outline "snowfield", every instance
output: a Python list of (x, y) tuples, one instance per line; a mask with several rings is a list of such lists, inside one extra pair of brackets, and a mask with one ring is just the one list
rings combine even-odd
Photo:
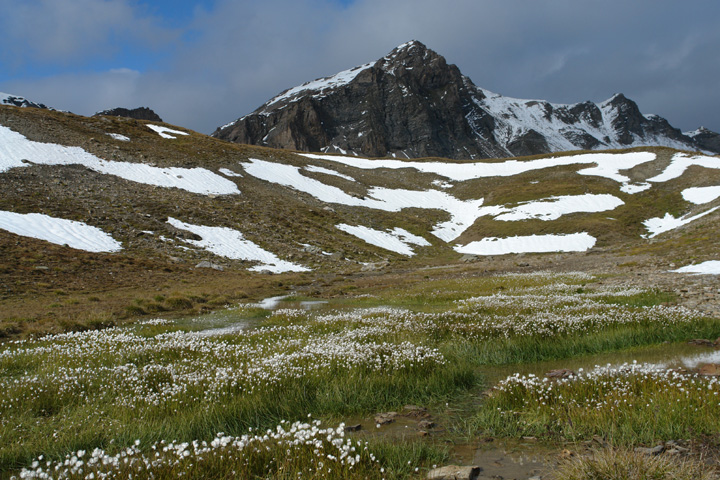
[(202, 240), (184, 240), (191, 244), (204, 249), (216, 255), (227, 258), (260, 262), (260, 265), (250, 268), (251, 271), (258, 271), (267, 270), (274, 273), (293, 272), (304, 272), (310, 270), (305, 267), (279, 259), (275, 254), (263, 249), (256, 244), (244, 238), (241, 232), (225, 227), (214, 227), (188, 224), (174, 218), (169, 218), (168, 223), (179, 229), (190, 231), (202, 237)]
[(0, 228), (18, 235), (44, 240), (59, 245), (66, 245), (72, 248), (96, 253), (105, 252), (116, 252), (122, 250), (122, 245), (108, 234), (98, 228), (81, 222), (53, 217), (38, 213), (22, 214), (0, 210)]
[(169, 188), (175, 187), (193, 193), (208, 195), (213, 194), (240, 194), (237, 184), (204, 168), (181, 168), (175, 167), (161, 168), (139, 163), (108, 161), (95, 156), (81, 148), (32, 141), (4, 126), (0, 126), (0, 173), (15, 168), (28, 167), (33, 164), (48, 165), (82, 165), (98, 173), (114, 175), (133, 182)]

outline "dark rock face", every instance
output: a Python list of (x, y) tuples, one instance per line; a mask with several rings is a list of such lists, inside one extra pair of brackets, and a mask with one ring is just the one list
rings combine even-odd
[(163, 121), (152, 109), (145, 107), (141, 107), (133, 109), (128, 109), (119, 107), (99, 112), (92, 116), (97, 116), (102, 115), (111, 116), (126, 117), (140, 120), (144, 120), (161, 122)]
[(717, 133), (703, 127), (700, 127), (699, 129), (693, 132), (689, 132), (687, 135), (691, 137), (701, 148), (713, 152), (720, 152), (720, 134)]
[(29, 108), (35, 108), (53, 110), (55, 109), (48, 107), (45, 104), (33, 102), (21, 96), (12, 95), (8, 94), (0, 93), (0, 104), (5, 105), (10, 105), (18, 107)]
[(501, 96), (477, 87), (453, 65), (449, 65), (444, 58), (416, 40), (398, 47), (380, 60), (290, 89), (280, 94), (252, 113), (216, 130), (212, 136), (234, 142), (305, 151), (358, 154), (363, 156), (409, 158), (434, 156), (461, 159), (490, 158), (538, 154), (570, 150), (620, 148), (644, 145), (659, 145), (685, 149), (699, 149), (699, 143), (670, 126), (662, 117), (642, 115), (636, 103), (619, 94), (602, 103), (584, 102), (572, 105), (558, 105), (547, 102), (515, 99)]

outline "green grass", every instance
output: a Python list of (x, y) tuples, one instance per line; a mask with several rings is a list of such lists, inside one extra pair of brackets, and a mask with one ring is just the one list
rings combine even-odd
[(708, 480), (717, 479), (718, 475), (711, 470), (704, 462), (692, 459), (681, 459), (664, 456), (651, 456), (624, 449), (605, 449), (588, 456), (583, 456), (571, 458), (563, 462), (550, 475), (550, 480)]
[[(647, 306), (665, 302), (664, 294), (608, 287), (588, 276), (535, 274), (420, 282), (403, 288), (391, 287), (377, 292), (377, 296), (340, 300), (316, 313), (300, 310), (283, 310), (273, 314), (261, 309), (241, 309), (242, 319), (252, 318), (256, 328), (243, 334), (204, 338), (188, 332), (194, 323), (146, 321), (133, 326), (3, 345), (0, 354), (0, 384), (5, 396), (0, 402), (0, 473), (29, 466), (40, 454), (56, 462), (72, 451), (100, 448), (111, 451), (132, 445), (138, 439), (144, 447), (164, 441), (211, 441), (218, 432), (238, 436), (311, 416), (334, 420), (401, 408), (407, 404), (439, 407), (481, 387), (483, 366), (534, 362), (700, 337), (720, 337), (720, 321), (689, 316), (677, 309)], [(437, 457), (426, 443), (378, 449), (382, 467), (373, 464), (365, 475), (375, 479), (377, 467), (398, 472), (397, 479)], [(489, 428), (498, 435), (515, 435), (520, 433), (483, 410), (474, 429)], [(548, 432), (548, 426), (534, 420), (530, 435)], [(487, 401), (487, 409), (493, 409), (500, 396)], [(140, 302), (143, 307), (172, 297)], [(306, 469), (309, 458), (300, 459), (299, 468)], [(350, 310), (348, 304), (368, 310)], [(232, 462), (223, 468), (240, 468)], [(193, 468), (185, 469), (192, 478)]]

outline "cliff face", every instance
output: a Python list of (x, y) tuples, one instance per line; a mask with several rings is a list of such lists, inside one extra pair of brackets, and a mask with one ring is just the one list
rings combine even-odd
[(542, 101), (513, 99), (479, 88), (454, 65), (448, 64), (444, 58), (416, 40), (402, 45), (377, 61), (290, 89), (273, 98), (254, 112), (216, 130), (213, 136), (233, 142), (304, 151), (352, 153), (364, 156), (410, 158), (433, 156), (461, 159), (494, 158), (583, 149), (621, 148), (644, 145), (657, 145), (685, 149), (701, 149), (697, 142), (671, 126), (661, 117), (643, 115), (634, 102), (619, 94), (602, 103), (585, 102), (571, 105), (560, 105)]

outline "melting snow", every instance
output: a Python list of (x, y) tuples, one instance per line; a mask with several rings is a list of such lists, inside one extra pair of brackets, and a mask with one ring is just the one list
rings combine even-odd
[(299, 167), (274, 163), (251, 158), (249, 163), (242, 164), (248, 174), (267, 181), (291, 187), (299, 191), (309, 194), (322, 201), (395, 212), (407, 208), (439, 209), (450, 213), (450, 219), (434, 226), (432, 233), (437, 237), (448, 242), (458, 237), (478, 219), (483, 216), (500, 216), (495, 219), (507, 221), (537, 218), (545, 220), (555, 219), (564, 214), (578, 212), (596, 212), (614, 209), (623, 203), (620, 199), (608, 194), (600, 195), (587, 194), (578, 196), (553, 197), (523, 204), (513, 208), (497, 205), (483, 206), (484, 199), (470, 200), (460, 200), (443, 191), (435, 190), (421, 191), (375, 187), (369, 189), (367, 198), (356, 198), (337, 188), (301, 175)]
[(490, 237), (464, 245), (455, 246), (454, 250), (460, 253), (478, 255), (501, 255), (515, 253), (536, 253), (586, 251), (594, 246), (597, 240), (586, 232), (564, 235), (558, 234), (519, 236), (504, 238)]
[(713, 260), (711, 261), (707, 261), (699, 264), (686, 266), (672, 271), (673, 272), (682, 273), (703, 274), (707, 274), (720, 275), (720, 261)]
[(130, 138), (126, 136), (120, 134), (114, 133), (107, 133), (107, 135), (116, 140), (120, 141), (129, 142), (130, 140)]
[(422, 237), (412, 234), (401, 228), (395, 228), (394, 230), (382, 231), (363, 226), (353, 226), (345, 224), (339, 224), (336, 228), (355, 236), (370, 244), (407, 256), (413, 256), (415, 253), (409, 244), (420, 246), (432, 246), (429, 242)]
[(151, 129), (157, 133), (163, 138), (170, 139), (176, 139), (177, 137), (173, 135), (190, 135), (186, 132), (171, 129), (166, 127), (156, 125), (148, 124), (147, 127)]
[(309, 271), (308, 268), (279, 259), (276, 255), (263, 249), (256, 244), (244, 238), (241, 232), (225, 227), (213, 227), (189, 224), (170, 217), (167, 222), (177, 228), (190, 231), (202, 237), (202, 240), (184, 240), (187, 242), (223, 257), (227, 258), (253, 261), (257, 261), (262, 264), (249, 269), (253, 271), (267, 270), (274, 273), (293, 272), (302, 272)]
[(654, 160), (656, 155), (650, 152), (630, 152), (621, 154), (597, 153), (564, 156), (522, 161), (514, 160), (509, 160), (502, 162), (479, 162), (471, 163), (449, 162), (426, 162), (391, 160), (373, 160), (355, 157), (345, 157), (334, 155), (299, 154), (308, 158), (326, 160), (340, 163), (353, 167), (363, 169), (375, 169), (384, 168), (393, 169), (412, 168), (425, 173), (431, 173), (448, 178), (455, 181), (463, 181), (480, 178), (512, 176), (530, 171), (554, 167), (581, 164), (598, 164), (594, 167), (590, 167), (579, 171), (578, 174), (599, 176), (623, 183), (630, 181), (629, 177), (620, 174), (619, 171), (630, 169), (638, 165)]
[(701, 204), (708, 203), (720, 197), (720, 186), (711, 186), (707, 187), (694, 187), (683, 190), (682, 195), (685, 200), (695, 204)]
[(0, 228), (22, 236), (44, 240), (52, 243), (90, 252), (116, 252), (122, 249), (122, 245), (109, 235), (98, 228), (78, 221), (56, 218), (37, 213), (21, 214), (5, 211), (0, 211)]
[(203, 168), (159, 168), (140, 163), (107, 161), (93, 155), (78, 147), (71, 147), (32, 141), (20, 134), (0, 125), (0, 173), (12, 168), (27, 167), (32, 164), (53, 165), (66, 165), (79, 164), (99, 173), (115, 175), (130, 181), (169, 188), (174, 187), (198, 194), (240, 194), (236, 184)]
[(700, 218), (713, 212), (720, 207), (716, 207), (691, 217), (685, 216), (678, 218), (676, 218), (667, 212), (663, 218), (656, 217), (646, 220), (643, 223), (649, 232), (647, 235), (643, 235), (644, 238), (652, 238), (660, 234), (680, 227)]

